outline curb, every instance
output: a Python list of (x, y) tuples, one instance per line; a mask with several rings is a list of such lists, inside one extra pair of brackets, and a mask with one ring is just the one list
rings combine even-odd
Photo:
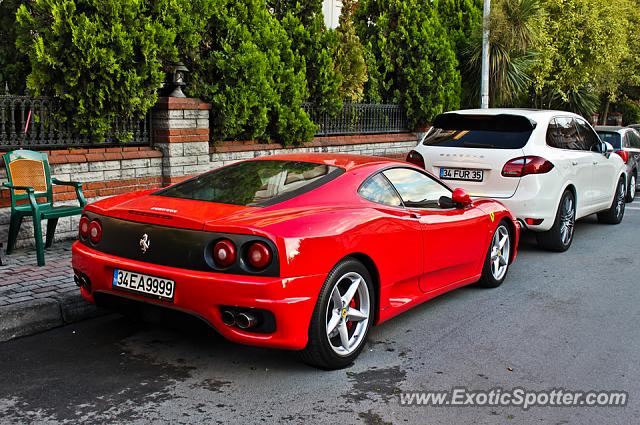
[(99, 308), (83, 299), (78, 293), (71, 293), (59, 298), (43, 298), (0, 307), (0, 343), (17, 338), (34, 334), (75, 322), (107, 314), (106, 310)]

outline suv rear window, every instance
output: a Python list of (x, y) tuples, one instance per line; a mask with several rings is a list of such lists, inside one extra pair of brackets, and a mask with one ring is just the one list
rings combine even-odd
[(504, 114), (494, 115), (471, 115), (451, 113), (436, 116), (433, 127), (425, 138), (423, 145), (434, 146), (470, 148), (503, 149), (520, 149), (526, 145), (536, 124), (524, 116)]
[(237, 163), (211, 171), (154, 193), (154, 195), (197, 200), (244, 206), (267, 206), (276, 204), (300, 195), (333, 180), (344, 172), (343, 168), (316, 163), (295, 161), (273, 160), (257, 160)]

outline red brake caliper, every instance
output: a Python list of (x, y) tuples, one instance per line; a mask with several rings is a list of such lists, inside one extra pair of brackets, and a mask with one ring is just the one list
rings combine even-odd
[[(349, 307), (352, 308), (357, 308), (357, 304), (355, 298), (356, 297), (354, 297), (349, 304)], [(355, 324), (351, 321), (349, 321), (346, 323), (348, 331), (349, 330), (351, 330), (354, 325)]]

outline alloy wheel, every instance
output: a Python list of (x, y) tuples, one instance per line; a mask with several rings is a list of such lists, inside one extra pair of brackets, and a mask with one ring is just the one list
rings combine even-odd
[(500, 225), (493, 236), (490, 261), (492, 277), (499, 282), (505, 275), (507, 271), (510, 252), (510, 244), (509, 233), (507, 229), (504, 225)]
[(624, 211), (625, 198), (626, 194), (625, 181), (621, 180), (618, 187), (617, 195), (615, 213), (616, 211), (616, 217), (620, 217)]
[(365, 337), (369, 319), (371, 303), (369, 290), (366, 281), (358, 272), (348, 272), (338, 279), (332, 290), (326, 316), (326, 332), (329, 343), (334, 352), (341, 356), (347, 356), (356, 350), (362, 343)]
[(629, 191), (629, 195), (630, 201), (633, 201), (634, 200), (637, 188), (636, 176), (634, 175), (632, 175), (630, 179)]
[(566, 196), (563, 202), (562, 206), (562, 210), (560, 218), (560, 234), (562, 243), (566, 246), (571, 242), (575, 225), (575, 211), (573, 198), (570, 196)]

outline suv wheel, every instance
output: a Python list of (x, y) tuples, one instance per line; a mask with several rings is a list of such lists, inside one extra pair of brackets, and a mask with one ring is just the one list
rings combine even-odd
[(547, 250), (559, 252), (565, 252), (571, 245), (573, 238), (575, 224), (576, 208), (575, 198), (573, 194), (570, 190), (566, 190), (563, 194), (557, 211), (555, 220), (552, 228), (545, 232), (536, 233), (536, 238), (540, 247)]
[(624, 177), (621, 177), (618, 183), (612, 204), (610, 208), (597, 214), (598, 222), (609, 224), (619, 224), (622, 220), (624, 215), (625, 209), (626, 186)]
[(626, 200), (628, 202), (632, 202), (635, 198), (637, 187), (637, 171), (633, 170), (629, 180), (629, 186), (627, 191)]

